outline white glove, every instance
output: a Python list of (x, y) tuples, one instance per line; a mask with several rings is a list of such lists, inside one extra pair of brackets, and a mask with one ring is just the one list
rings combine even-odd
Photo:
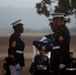
[(44, 35), (39, 41), (43, 41), (47, 39)]
[(16, 65), (16, 70), (20, 70), (21, 67), (19, 63), (17, 64)]
[(60, 69), (63, 69), (65, 66), (65, 64), (60, 64)]

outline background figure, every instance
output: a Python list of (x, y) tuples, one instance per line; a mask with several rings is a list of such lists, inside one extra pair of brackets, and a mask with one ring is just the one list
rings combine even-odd
[(12, 75), (10, 74), (9, 65), (9, 61), (10, 61), (9, 57), (6, 57), (3, 62), (3, 69), (6, 71), (4, 75)]
[(9, 66), (11, 75), (21, 75), (22, 73), (22, 68), (24, 65), (24, 53), (23, 55), (24, 51), (24, 46), (25, 46), (24, 42), (21, 40), (20, 35), (21, 37), (21, 32), (22, 34), (24, 29), (23, 26), (22, 19), (21, 19), (19, 20), (18, 20), (11, 24), (13, 26), (14, 32), (10, 37), (9, 42), (9, 44), (8, 55), (10, 59), (10, 63)]
[(67, 75), (76, 75), (76, 57), (75, 59), (73, 51), (70, 51), (69, 53), (72, 60), (73, 61), (69, 64), (68, 64), (66, 69)]
[(29, 71), (32, 75), (48, 75), (49, 73), (49, 68), (48, 57), (44, 55), (44, 51), (39, 51), (39, 54), (34, 57), (34, 63), (33, 61), (30, 68)]

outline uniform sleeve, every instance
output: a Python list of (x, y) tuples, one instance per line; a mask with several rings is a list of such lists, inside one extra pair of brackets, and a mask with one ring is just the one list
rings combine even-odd
[(64, 30), (63, 29), (59, 29), (57, 33), (55, 35), (54, 42), (53, 40), (53, 45), (52, 49), (54, 50), (62, 48), (61, 47), (62, 45), (63, 47), (65, 43), (64, 43), (66, 40), (66, 34)]
[(12, 58), (14, 54), (15, 55), (16, 50), (17, 40), (16, 36), (12, 35), (9, 40), (9, 45), (8, 54), (11, 55)]

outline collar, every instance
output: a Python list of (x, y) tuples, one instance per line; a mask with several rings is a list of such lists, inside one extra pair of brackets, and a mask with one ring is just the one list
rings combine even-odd
[(14, 32), (14, 34), (18, 37), (22, 36), (20, 35), (22, 34)]

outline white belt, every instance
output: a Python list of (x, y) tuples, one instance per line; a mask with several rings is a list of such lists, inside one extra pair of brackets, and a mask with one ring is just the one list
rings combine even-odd
[(23, 54), (23, 51), (21, 51), (17, 50), (16, 53)]
[(76, 70), (76, 68), (66, 68), (67, 69), (65, 70), (72, 71)]
[(54, 46), (51, 48), (56, 49), (60, 49), (60, 46)]

